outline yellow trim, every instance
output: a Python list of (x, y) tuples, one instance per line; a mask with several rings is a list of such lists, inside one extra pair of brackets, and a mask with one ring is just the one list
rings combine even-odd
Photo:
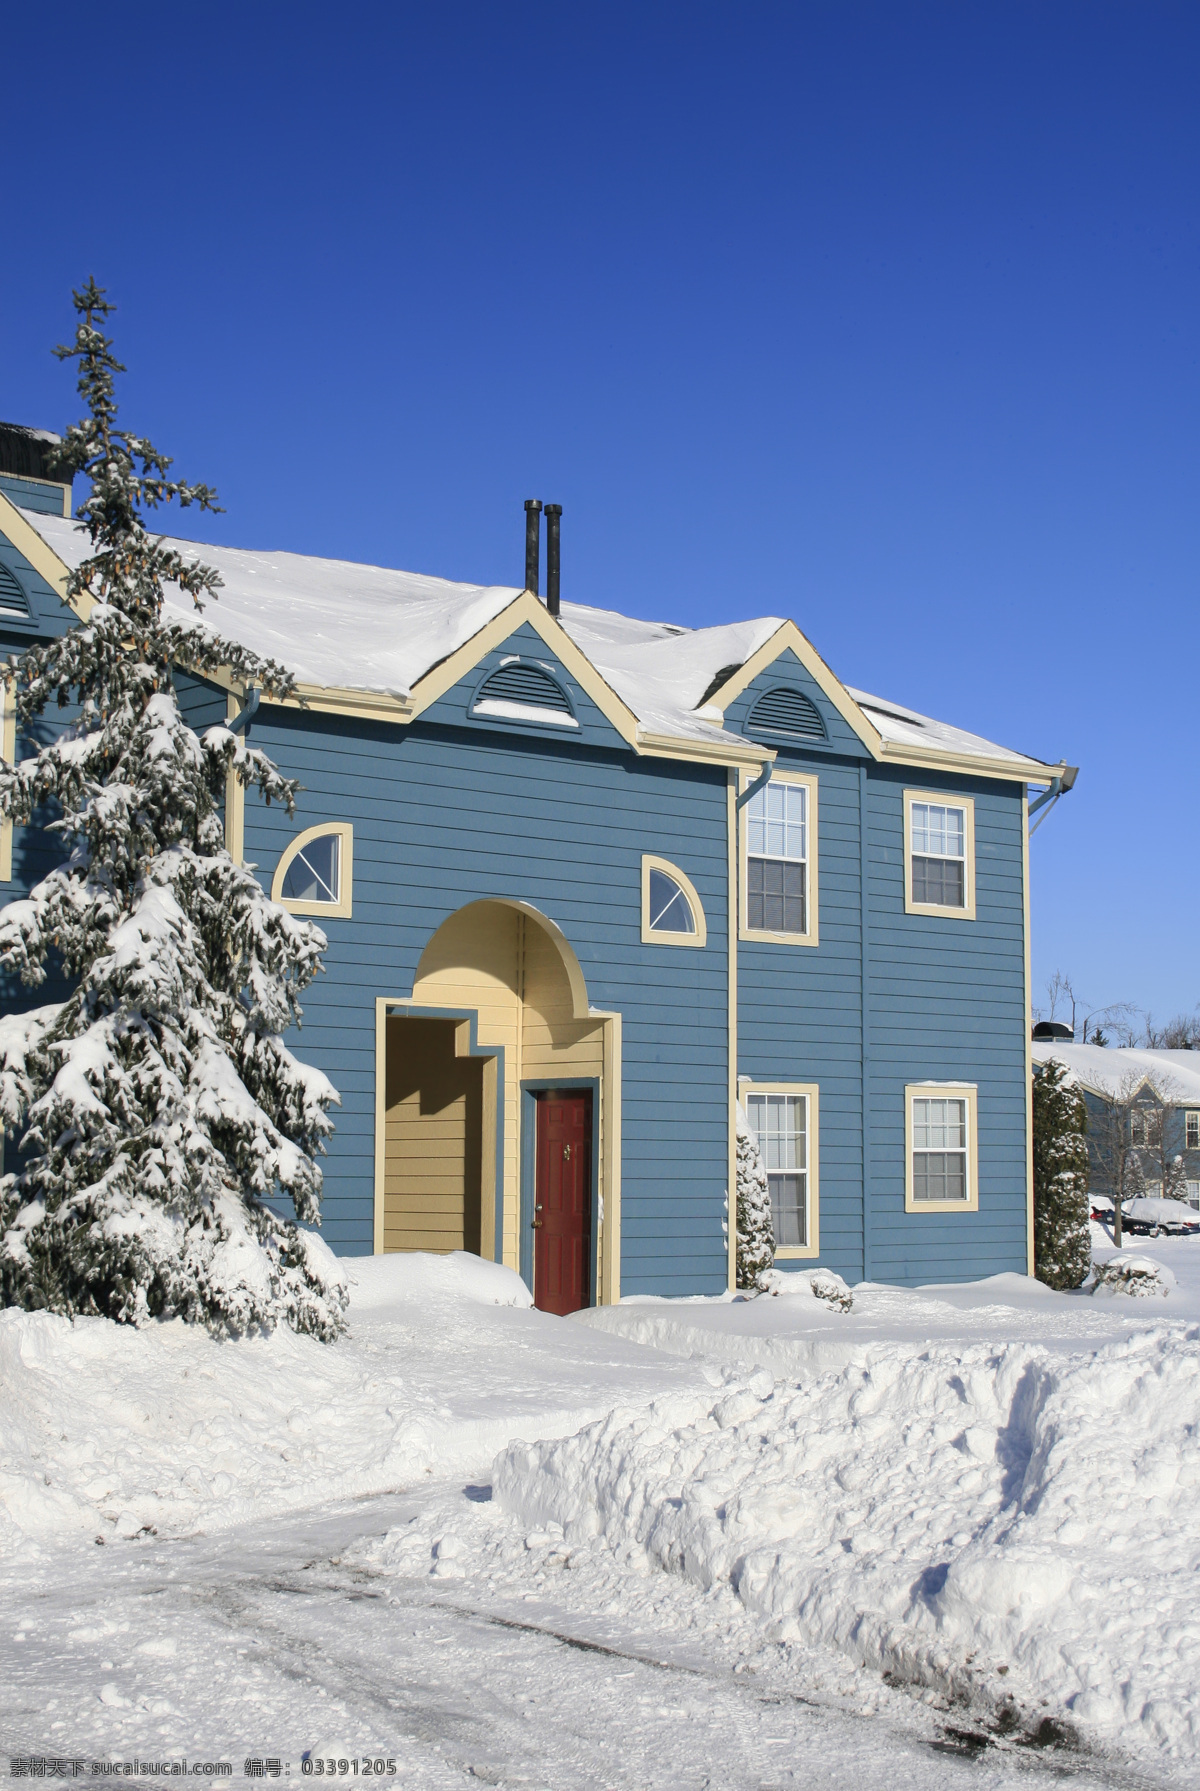
[(1025, 1059), (1026, 1162), (1027, 1184), (1026, 1210), (1027, 1222), (1027, 1275), (1035, 1275), (1034, 1193), (1033, 1168), (1033, 1089), (1031, 950), (1031, 906), (1028, 819), (1028, 790), (1022, 792), (1022, 870), (1025, 1006), (1024, 1019)]
[[(225, 797), (225, 847), (236, 864), (244, 864), (244, 841), (245, 787), (232, 767), (227, 770)], [(244, 697), (229, 693), (227, 697), (227, 721), (236, 718), (244, 705)]]
[[(976, 917), (975, 872), (974, 799), (951, 791), (936, 791), (905, 789), (903, 793), (904, 871), (905, 913), (973, 921)], [(917, 903), (912, 900), (911, 804), (915, 802), (928, 803), (938, 806), (964, 809), (964, 889), (965, 903), (962, 907), (930, 903)]]
[(774, 749), (747, 742), (743, 745), (734, 740), (708, 742), (703, 740), (657, 734), (638, 728), (637, 749), (640, 756), (665, 758), (688, 761), (692, 760), (734, 767), (747, 766), (756, 772), (777, 757)]
[(965, 753), (958, 754), (942, 749), (903, 745), (893, 742), (884, 742), (882, 756), (885, 762), (911, 765), (915, 768), (929, 768), (982, 778), (1046, 785), (1067, 769), (1065, 762), (1055, 766), (1047, 766), (1018, 757), (993, 759)]
[(710, 706), (719, 709), (722, 715), (756, 678), (789, 648), (873, 757), (879, 760), (883, 755), (883, 739), (831, 669), (793, 621), (787, 619), (776, 631), (717, 692)]
[(738, 1049), (737, 1026), (738, 970), (736, 917), (738, 913), (737, 794), (739, 778), (734, 770), (727, 772), (727, 906), (726, 911), (728, 974), (728, 1063), (727, 1270), (728, 1288), (731, 1293), (736, 1290), (736, 1107), (739, 1095), (737, 1076)]
[(806, 1195), (809, 1242), (806, 1246), (777, 1246), (774, 1257), (778, 1261), (815, 1259), (819, 1254), (819, 1084), (794, 1081), (767, 1081), (741, 1076), (738, 1081), (738, 1098), (747, 1114), (746, 1099), (749, 1094), (776, 1094), (802, 1096), (806, 1101)]
[[(704, 948), (707, 942), (707, 927), (703, 905), (692, 882), (680, 868), (664, 858), (651, 854), (643, 854), (641, 877), (641, 937), (643, 943)], [(695, 931), (691, 933), (652, 929), (650, 923), (650, 872), (657, 869), (671, 879), (682, 891), (690, 907), (695, 925)]]
[[(272, 880), (271, 897), (290, 913), (325, 918), (352, 918), (353, 854), (353, 829), (350, 823), (324, 822), (305, 829), (291, 841), (279, 859)], [(341, 843), (339, 857), (338, 902), (332, 903), (285, 899), (281, 893), (283, 882), (290, 864), (305, 845), (317, 838), (331, 833), (339, 836)]]
[[(803, 785), (808, 789), (806, 903), (807, 933), (799, 934), (750, 929), (747, 916), (748, 886), (748, 804), (740, 810), (739, 865), (740, 899), (738, 913), (738, 936), (741, 940), (785, 945), (795, 947), (815, 947), (819, 945), (818, 802), (818, 778), (816, 774), (776, 768), (770, 782)], [(754, 780), (742, 772), (741, 787), (743, 792)]]
[[(905, 1088), (905, 1212), (910, 1213), (974, 1213), (979, 1211), (978, 1182), (978, 1110), (977, 1085), (939, 1081), (908, 1084)], [(914, 1098), (936, 1098), (943, 1095), (964, 1097), (967, 1105), (967, 1164), (968, 1198), (964, 1201), (915, 1201), (913, 1195), (913, 1140), (912, 1111)]]

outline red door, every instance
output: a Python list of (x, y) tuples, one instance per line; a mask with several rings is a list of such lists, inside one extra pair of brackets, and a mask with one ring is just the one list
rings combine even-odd
[(535, 1201), (534, 1305), (547, 1312), (566, 1315), (590, 1304), (591, 1258), (591, 1092), (540, 1095), (537, 1101)]

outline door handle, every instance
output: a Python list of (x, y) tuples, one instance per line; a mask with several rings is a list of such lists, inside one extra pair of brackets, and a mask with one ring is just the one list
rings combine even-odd
[(543, 1203), (537, 1203), (535, 1207), (535, 1215), (531, 1222), (532, 1228), (542, 1228), (544, 1221), (536, 1215), (543, 1211)]
[(569, 1161), (571, 1157), (571, 1146), (569, 1142), (564, 1144), (563, 1149), (563, 1159)]

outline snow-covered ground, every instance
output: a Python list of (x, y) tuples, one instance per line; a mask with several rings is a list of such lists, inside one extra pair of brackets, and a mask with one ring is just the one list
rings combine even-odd
[(564, 1322), (530, 1310), (517, 1278), (467, 1258), (389, 1258), (352, 1263), (351, 1336), (333, 1347), (288, 1335), (230, 1345), (174, 1324), (132, 1329), (9, 1312), (0, 1322), (0, 1753), (106, 1760), (279, 1758), (299, 1785), (302, 1753), (392, 1759), (406, 1782), (604, 1786), (1005, 1785), (1048, 1779), (1122, 1785), (1194, 1783), (1200, 1749), (1200, 1621), (1192, 1615), (1200, 1548), (1200, 1239), (1138, 1243), (1174, 1276), (1167, 1295), (1054, 1295), (1020, 1278), (915, 1292), (860, 1287), (848, 1313), (804, 1293), (745, 1301), (638, 1302)]

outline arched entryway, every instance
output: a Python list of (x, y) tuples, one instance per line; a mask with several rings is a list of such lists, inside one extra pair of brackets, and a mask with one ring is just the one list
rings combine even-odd
[(411, 995), (377, 1000), (376, 1250), (465, 1248), (518, 1269), (546, 1309), (563, 1310), (619, 1297), (619, 1156), (620, 1016), (592, 1011), (578, 958), (557, 925), (526, 903), (497, 899), (471, 903), (442, 922), (422, 953)]

